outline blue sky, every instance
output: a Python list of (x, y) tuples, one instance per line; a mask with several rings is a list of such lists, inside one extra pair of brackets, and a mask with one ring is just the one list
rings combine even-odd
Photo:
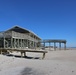
[(43, 39), (66, 39), (67, 41), (67, 46), (76, 46), (76, 0), (0, 0), (0, 31), (3, 31), (8, 29), (16, 25), (20, 25), (18, 26), (26, 28), (30, 30), (31, 30)]

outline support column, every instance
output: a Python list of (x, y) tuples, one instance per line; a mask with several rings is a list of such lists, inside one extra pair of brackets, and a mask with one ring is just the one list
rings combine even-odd
[(11, 48), (13, 48), (13, 38), (11, 38)]
[(17, 37), (15, 41), (16, 45), (16, 48), (18, 48), (18, 41)]
[(31, 41), (29, 39), (29, 49), (31, 46)]
[(26, 46), (26, 42), (24, 38), (24, 49)]
[(23, 39), (23, 42), (24, 46), (23, 44), (24, 48), (26, 47), (25, 44), (25, 39)]
[(21, 52), (21, 59), (23, 56), (23, 52)]
[(56, 50), (56, 42), (54, 42), (54, 50)]
[(13, 38), (14, 42), (14, 49), (16, 46), (16, 40), (17, 39)]
[(34, 49), (34, 45), (35, 39), (33, 34), (33, 36), (33, 47)]
[(45, 49), (45, 41), (44, 43), (44, 51)]
[(34, 40), (33, 42), (33, 49), (34, 47)]
[(49, 50), (51, 50), (51, 42), (49, 42)]
[(19, 44), (21, 49), (21, 39), (19, 39)]
[(17, 39), (15, 37), (15, 48), (17, 48)]
[(64, 43), (64, 50), (66, 50), (66, 43)]
[(3, 40), (4, 42), (4, 49), (5, 47), (5, 36)]
[(28, 49), (28, 41), (27, 39), (26, 42), (27, 45), (26, 45)]
[(24, 52), (24, 57), (26, 57), (26, 52)]
[(12, 48), (14, 48), (14, 38), (12, 38)]
[(21, 47), (20, 38), (19, 40), (19, 49)]
[(34, 42), (34, 46), (36, 50), (36, 42)]
[(59, 42), (59, 50), (61, 50), (61, 42)]
[(28, 48), (30, 48), (30, 40), (28, 40)]
[(17, 43), (17, 39), (15, 38), (15, 48), (17, 48), (17, 44), (16, 43)]
[(18, 41), (18, 49), (20, 47), (19, 44), (19, 38)]
[(25, 48), (24, 45), (24, 38), (23, 41), (23, 48)]
[(20, 39), (21, 41), (21, 50), (22, 48), (22, 39)]

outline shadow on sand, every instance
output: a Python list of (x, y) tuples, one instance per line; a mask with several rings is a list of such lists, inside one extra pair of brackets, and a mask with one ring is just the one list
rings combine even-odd
[[(5, 56), (12, 57), (20, 58), (22, 57), (18, 55), (8, 54)], [(40, 59), (40, 57), (34, 57), (26, 56), (21, 58), (32, 59)]]
[(22, 71), (20, 75), (44, 75), (46, 74), (41, 71), (38, 71), (31, 68), (27, 68), (29, 67), (26, 68)]

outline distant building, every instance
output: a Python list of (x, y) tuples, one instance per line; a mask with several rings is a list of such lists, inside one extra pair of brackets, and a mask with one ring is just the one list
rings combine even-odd
[(0, 48), (35, 48), (40, 46), (39, 40), (40, 42), (41, 38), (40, 38), (34, 33), (29, 30), (22, 28), (18, 26), (16, 26), (3, 32), (0, 32)]

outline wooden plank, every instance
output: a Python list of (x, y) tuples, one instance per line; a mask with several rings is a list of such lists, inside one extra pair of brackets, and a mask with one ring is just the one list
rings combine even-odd
[(26, 56), (26, 52), (32, 52), (39, 53), (43, 53), (43, 55), (42, 59), (46, 58), (45, 57), (45, 53), (46, 55), (47, 51), (39, 50), (29, 50), (31, 49), (26, 50), (14, 49), (6, 49), (2, 48), (4, 49), (0, 49), (0, 51), (8, 51), (6, 50), (13, 51), (17, 51), (21, 53), (21, 57), (23, 57), (23, 52), (25, 57)]

